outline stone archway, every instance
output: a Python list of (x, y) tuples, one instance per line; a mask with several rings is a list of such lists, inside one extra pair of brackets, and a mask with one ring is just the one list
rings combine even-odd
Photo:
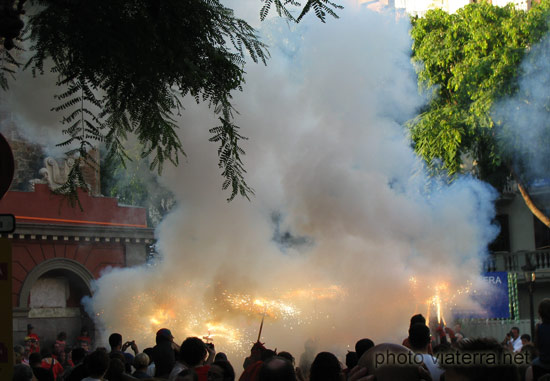
[(88, 269), (78, 262), (67, 258), (54, 258), (45, 261), (33, 268), (28, 274), (23, 284), (19, 297), (19, 308), (29, 308), (29, 298), (32, 287), (41, 276), (53, 270), (64, 270), (72, 272), (82, 280), (90, 292), (91, 295), (91, 283), (94, 278), (92, 274)]

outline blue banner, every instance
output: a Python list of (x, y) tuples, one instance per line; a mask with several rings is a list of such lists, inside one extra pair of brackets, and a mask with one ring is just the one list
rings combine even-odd
[(454, 311), (455, 317), (462, 318), (507, 319), (511, 318), (510, 307), (508, 272), (488, 272), (480, 274), (487, 285), (484, 290), (479, 290), (471, 294), (473, 300), (479, 303), (484, 312), (460, 311)]
[(487, 311), (487, 318), (510, 318), (510, 307), (508, 277), (508, 272), (488, 272), (482, 274), (483, 279), (488, 283), (488, 289), (484, 292), (478, 293), (479, 297), (478, 301), (482, 307)]

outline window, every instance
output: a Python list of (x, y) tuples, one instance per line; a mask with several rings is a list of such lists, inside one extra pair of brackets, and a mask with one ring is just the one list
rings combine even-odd
[(503, 214), (501, 215), (497, 215), (493, 223), (497, 224), (500, 228), (500, 232), (496, 238), (489, 246), (489, 250), (492, 252), (497, 252), (501, 251), (510, 252), (510, 245), (509, 226), (508, 215)]
[(536, 250), (543, 249), (550, 249), (550, 229), (546, 226), (537, 218), (533, 215), (534, 221), (535, 245)]

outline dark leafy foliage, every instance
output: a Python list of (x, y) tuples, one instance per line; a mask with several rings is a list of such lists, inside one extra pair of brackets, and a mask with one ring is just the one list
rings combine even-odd
[[(58, 98), (62, 102), (55, 110), (68, 112), (63, 121), (68, 139), (62, 146), (79, 141), (81, 156), (92, 140), (104, 141), (111, 156), (128, 159), (123, 146), (129, 134), (135, 134), (144, 148), (142, 157), (152, 155), (151, 168), (160, 171), (167, 160), (178, 165), (178, 154), (184, 154), (173, 116), (183, 108), (180, 99), (189, 93), (197, 102), (205, 101), (214, 106), (219, 112), (229, 114), (231, 90), (239, 89), (244, 80), (244, 60), (246, 53), (255, 62), (266, 62), (268, 55), (265, 45), (259, 40), (254, 29), (242, 20), (235, 18), (232, 10), (223, 6), (216, 0), (177, 0), (158, 2), (117, 0), (101, 1), (69, 0), (62, 1), (36, 0), (32, 4), (39, 6), (29, 22), (34, 54), (27, 64), (35, 72), (43, 72), (45, 60), (51, 58), (59, 78), (59, 85), (68, 87)], [(240, 156), (220, 155), (220, 166), (236, 192), (250, 189), (244, 182)], [(233, 126), (230, 122), (220, 133), (227, 136), (222, 141), (237, 145), (238, 139), (233, 139)], [(240, 148), (235, 146), (231, 150), (236, 153)], [(99, 111), (90, 111), (90, 106)]]
[(4, 90), (8, 90), (8, 77), (15, 78), (15, 74), (17, 69), (20, 65), (20, 64), (7, 49), (0, 48), (0, 88)]
[(334, 10), (343, 9), (343, 6), (328, 0), (307, 0), (305, 4), (297, 17), (294, 16), (288, 6), (300, 7), (302, 4), (295, 0), (262, 0), (264, 4), (260, 12), (260, 17), (262, 21), (267, 17), (272, 6), (274, 6), (278, 15), (285, 17), (293, 21), (298, 22), (307, 14), (311, 11), (315, 12), (315, 16), (323, 22), (325, 22), (327, 14), (337, 19), (339, 17)]
[[(30, 67), (34, 74), (43, 73), (47, 60), (53, 60), (53, 70), (58, 76), (58, 85), (64, 89), (57, 97), (61, 104), (53, 110), (64, 113), (63, 122), (67, 139), (59, 145), (75, 147), (67, 154), (75, 154), (78, 161), (94, 164), (86, 153), (93, 141), (105, 142), (109, 156), (124, 164), (129, 158), (124, 148), (128, 135), (135, 134), (143, 148), (142, 157), (151, 157), (150, 168), (160, 171), (167, 160), (177, 166), (179, 154), (184, 154), (182, 143), (177, 135), (174, 117), (184, 107), (179, 101), (188, 94), (198, 102), (207, 102), (220, 116), (221, 126), (212, 128), (212, 141), (218, 143), (219, 165), (224, 176), (223, 189), (231, 188), (230, 200), (239, 194), (247, 198), (254, 193), (244, 180), (243, 151), (238, 144), (245, 138), (238, 133), (232, 117), (231, 92), (240, 89), (244, 79), (245, 57), (265, 64), (268, 57), (266, 46), (260, 41), (254, 29), (244, 21), (235, 17), (232, 10), (223, 6), (219, 0), (168, 0), (164, 1), (140, 0), (5, 0), (5, 19), (11, 23), (0, 29), (0, 41), (10, 45), (23, 26), (20, 15), (24, 13), (23, 3), (29, 16), (28, 28), (33, 54), (25, 67)], [(324, 22), (327, 15), (338, 17), (334, 11), (343, 7), (329, 0), (307, 0), (297, 18), (286, 7), (302, 5), (294, 0), (263, 0), (260, 19), (265, 18), (273, 5), (279, 15), (298, 22), (311, 11)], [(0, 87), (7, 88), (6, 74), (13, 74), (17, 63), (5, 48), (1, 50)], [(81, 186), (80, 165), (75, 165), (75, 171), (62, 191), (77, 196), (76, 187)]]

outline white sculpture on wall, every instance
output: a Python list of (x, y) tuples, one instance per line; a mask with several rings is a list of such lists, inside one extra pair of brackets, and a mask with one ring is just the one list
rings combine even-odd
[(61, 166), (57, 160), (52, 157), (46, 157), (44, 160), (45, 167), (39, 170), (39, 174), (43, 177), (39, 179), (34, 179), (30, 181), (34, 189), (34, 184), (48, 184), (51, 190), (55, 190), (59, 188), (66, 183), (70, 171), (75, 163), (74, 158), (70, 157), (63, 160)]

